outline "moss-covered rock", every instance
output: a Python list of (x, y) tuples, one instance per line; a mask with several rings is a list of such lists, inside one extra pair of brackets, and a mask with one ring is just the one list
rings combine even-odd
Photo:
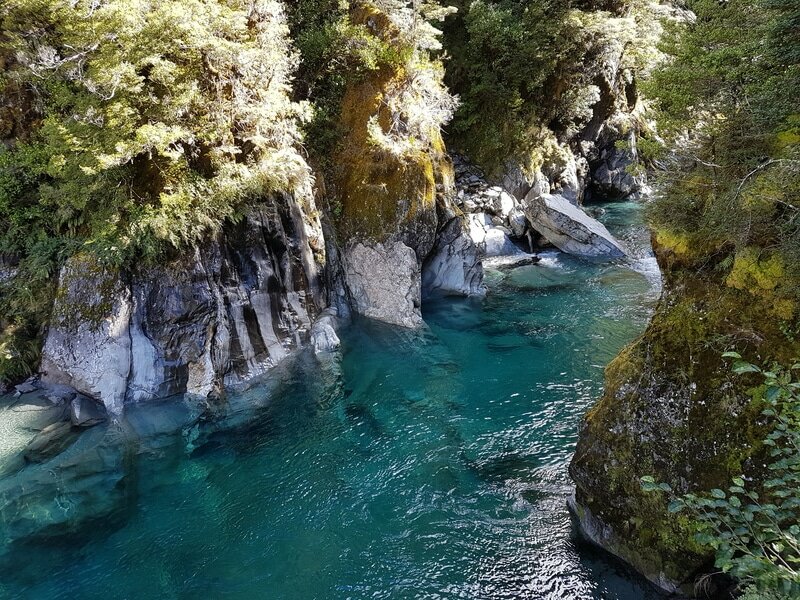
[[(385, 13), (369, 3), (356, 3), (350, 11), (351, 23), (364, 26), (376, 40), (393, 48), (375, 68), (349, 84), (342, 99), (340, 123), (343, 136), (334, 157), (330, 191), (338, 210), (336, 232), (341, 251), (341, 278), (345, 291), (335, 294), (348, 298), (347, 305), (357, 313), (395, 324), (411, 327), (421, 325), (421, 276), (423, 260), (434, 250), (438, 230), (448, 221), (439, 221), (439, 213), (452, 215), (450, 200), (454, 192), (453, 167), (442, 140), (441, 127), (452, 115), (454, 100), (442, 85), (442, 65), (431, 58)], [(454, 268), (464, 270), (465, 261), (453, 260)], [(465, 283), (465, 294), (475, 287)]]
[(394, 123), (403, 118), (391, 110), (388, 97), (397, 93), (410, 75), (402, 68), (384, 67), (347, 91), (343, 100), (342, 113), (343, 130), (348, 131), (336, 161), (338, 173), (336, 191), (342, 207), (340, 230), (345, 240), (356, 238), (383, 241), (399, 233), (415, 250), (418, 246), (424, 255), (431, 247), (436, 225), (435, 205), (437, 172), (450, 168), (439, 131), (430, 132), (431, 140), (420, 147), (397, 150), (383, 146), (373, 136), (376, 127), (388, 135)]
[(573, 508), (587, 537), (628, 562), (663, 589), (693, 593), (695, 578), (713, 559), (708, 549), (697, 546), (685, 516), (668, 514), (665, 497), (642, 492), (639, 479), (646, 474), (671, 485), (678, 494), (722, 487), (742, 472), (757, 479), (764, 478), (761, 440), (765, 434), (759, 408), (746, 393), (740, 377), (732, 375), (721, 353), (734, 347), (754, 362), (787, 361), (799, 354), (800, 346), (783, 332), (797, 326), (776, 316), (768, 297), (732, 287), (710, 269), (685, 266), (687, 250), (680, 241), (659, 234), (658, 256), (666, 277), (663, 297), (646, 332), (607, 367), (605, 394), (586, 417), (570, 472), (577, 485)]

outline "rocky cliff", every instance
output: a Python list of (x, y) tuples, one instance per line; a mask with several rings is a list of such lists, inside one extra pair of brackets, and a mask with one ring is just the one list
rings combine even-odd
[(697, 546), (687, 516), (670, 514), (662, 495), (642, 492), (640, 478), (649, 475), (672, 486), (677, 495), (727, 487), (731, 479), (743, 473), (754, 482), (763, 481), (764, 419), (739, 378), (733, 375), (721, 354), (735, 346), (754, 361), (767, 364), (774, 360), (785, 363), (797, 355), (800, 346), (785, 330), (786, 322), (773, 298), (765, 300), (757, 288), (739, 290), (710, 266), (700, 252), (693, 252), (662, 233), (656, 236), (656, 250), (664, 276), (664, 292), (653, 319), (644, 334), (607, 366), (605, 394), (586, 416), (569, 472), (577, 485), (572, 508), (586, 537), (629, 563), (663, 590), (693, 595), (702, 589), (695, 586), (714, 564), (709, 548)]
[(321, 274), (324, 263), (322, 232), (311, 194), (301, 198), (281, 194), (249, 211), (241, 222), (227, 226), (221, 234), (193, 252), (166, 263), (127, 270), (105, 268), (89, 255), (74, 255), (61, 270), (58, 289), (44, 349), (41, 370), (45, 382), (66, 385), (102, 402), (108, 411), (119, 414), (126, 403), (186, 393), (205, 397), (222, 391), (225, 386), (235, 386), (265, 372), (307, 341), (313, 320), (326, 306)]
[[(461, 212), (454, 206), (455, 186), (451, 161), (444, 148), (439, 127), (448, 119), (450, 97), (441, 85), (441, 68), (418, 53), (401, 62), (388, 64), (351, 83), (341, 102), (341, 125), (345, 135), (334, 158), (335, 169), (323, 202), (341, 206), (341, 214), (324, 216), (314, 197), (322, 193), (308, 185), (289, 193), (276, 193), (250, 206), (241, 220), (226, 223), (220, 232), (189, 251), (175, 252), (161, 264), (144, 264), (125, 268), (108, 267), (88, 253), (75, 254), (62, 268), (42, 355), (41, 376), (45, 385), (65, 385), (99, 402), (111, 413), (120, 414), (126, 404), (184, 393), (204, 397), (221, 395), (226, 387), (241, 387), (309, 344), (319, 353), (337, 346), (335, 328), (341, 318), (359, 315), (406, 327), (420, 327), (423, 294), (483, 294), (482, 266)], [(350, 17), (379, 42), (401, 48), (406, 44), (398, 25), (374, 5), (354, 5)]]

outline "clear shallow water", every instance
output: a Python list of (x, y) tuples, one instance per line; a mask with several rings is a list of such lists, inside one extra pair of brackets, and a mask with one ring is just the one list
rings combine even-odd
[(342, 360), (319, 365), (307, 355), (285, 366), (282, 380), (250, 391), (213, 410), (187, 401), (135, 407), (123, 429), (103, 433), (106, 447), (124, 447), (123, 459), (109, 461), (113, 470), (124, 472), (120, 506), (107, 518), (70, 536), (12, 544), (0, 560), (0, 598), (72, 599), (251, 598), (482, 598), (645, 599), (657, 597), (647, 584), (573, 537), (565, 502), (571, 488), (567, 473), (580, 418), (602, 390), (602, 367), (644, 328), (657, 295), (657, 270), (645, 251), (646, 237), (638, 223), (638, 207), (631, 204), (608, 205), (601, 218), (636, 251), (628, 265), (595, 265), (550, 252), (540, 264), (486, 274), (490, 293), (484, 301), (445, 299), (424, 307), (429, 330), (418, 334), (362, 322), (344, 333)]

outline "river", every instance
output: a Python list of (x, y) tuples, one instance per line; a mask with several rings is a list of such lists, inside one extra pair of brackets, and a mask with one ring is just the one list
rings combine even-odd
[[(637, 203), (612, 203), (591, 207), (633, 250), (633, 259), (615, 264), (586, 263), (554, 251), (544, 253), (540, 263), (509, 270), (487, 269), (488, 296), (482, 300), (441, 299), (423, 307), (428, 330), (413, 333), (371, 323), (356, 323), (343, 333), (342, 359), (321, 362), (306, 354), (280, 368), (269, 384), (258, 386), (215, 408), (181, 399), (132, 407), (123, 426), (97, 430), (94, 440), (79, 440), (77, 448), (103, 447), (106, 470), (98, 478), (96, 499), (86, 477), (71, 497), (68, 479), (33, 494), (18, 510), (54, 523), (46, 538), (24, 538), (6, 546), (0, 560), (0, 597), (34, 599), (323, 599), (356, 598), (643, 600), (659, 597), (649, 584), (575, 536), (565, 504), (572, 487), (566, 470), (575, 446), (580, 418), (602, 392), (604, 366), (645, 328), (659, 294), (659, 277)], [(0, 462), (11, 463), (31, 424), (8, 403)], [(68, 532), (69, 519), (53, 519), (53, 512), (74, 510), (79, 501), (84, 512), (96, 502), (103, 518)], [(0, 495), (17, 493), (29, 467), (14, 468), (0, 482)], [(38, 476), (40, 483), (58, 471), (45, 465)], [(55, 490), (62, 499), (35, 500)], [(105, 505), (105, 488), (114, 500), (112, 510)], [(20, 530), (5, 522), (7, 537)]]

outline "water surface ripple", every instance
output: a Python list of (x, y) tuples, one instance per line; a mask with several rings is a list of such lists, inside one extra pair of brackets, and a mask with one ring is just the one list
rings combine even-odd
[(129, 503), (122, 516), (65, 537), (14, 544), (0, 562), (0, 597), (46, 599), (356, 599), (656, 599), (649, 585), (573, 537), (565, 500), (571, 490), (567, 469), (581, 416), (601, 392), (603, 366), (643, 329), (657, 297), (657, 275), (634, 204), (601, 206), (603, 220), (637, 252), (633, 260), (623, 264), (591, 264), (552, 252), (540, 264), (486, 274), (491, 293), (482, 301), (445, 299), (424, 307), (429, 330), (414, 333), (363, 322), (344, 332), (342, 361), (319, 365), (307, 355), (288, 365), (281, 381), (252, 389), (214, 412), (187, 402), (133, 408), (124, 439), (139, 438), (126, 461)]

